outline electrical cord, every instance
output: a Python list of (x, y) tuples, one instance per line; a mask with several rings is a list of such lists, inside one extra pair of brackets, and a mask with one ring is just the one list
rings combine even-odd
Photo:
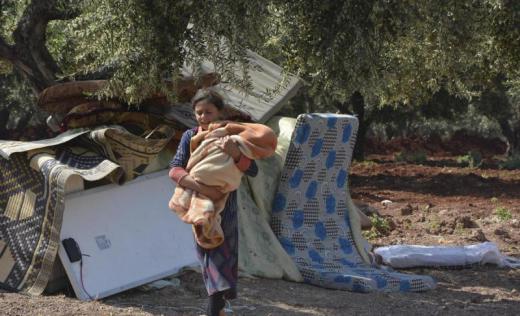
[(91, 256), (86, 254), (81, 254), (82, 257), (80, 261), (80, 279), (82, 290), (86, 293), (90, 300), (94, 300), (94, 299), (89, 293), (86, 289), (84, 284), (83, 273), (83, 258), (84, 256), (89, 257)]

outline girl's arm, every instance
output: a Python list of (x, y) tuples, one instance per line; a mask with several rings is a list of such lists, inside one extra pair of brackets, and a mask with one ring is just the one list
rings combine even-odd
[(190, 156), (190, 141), (195, 132), (194, 130), (188, 130), (183, 134), (176, 153), (170, 164), (169, 177), (177, 184), (205, 195), (214, 201), (222, 198), (223, 194), (218, 190), (212, 187), (201, 184), (192, 178), (185, 169)]
[[(195, 132), (194, 130), (189, 130), (184, 132), (179, 143), (176, 153), (172, 160), (170, 161), (169, 166), (173, 169), (178, 168), (183, 170), (187, 165), (190, 155), (190, 142), (191, 138)], [(170, 175), (171, 177), (171, 170)]]
[(212, 200), (212, 201), (216, 201), (221, 199), (224, 195), (222, 192), (214, 187), (208, 186), (198, 182), (194, 179), (188, 174), (184, 175), (177, 183), (183, 187), (187, 188), (200, 193), (206, 196)]

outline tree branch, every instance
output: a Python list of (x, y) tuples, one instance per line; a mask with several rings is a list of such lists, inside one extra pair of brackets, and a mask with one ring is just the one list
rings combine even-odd
[[(45, 38), (45, 30), (48, 22), (54, 20), (65, 20), (77, 17), (80, 13), (77, 5), (79, 1), (65, 0), (33, 0), (26, 8), (22, 16), (17, 25), (17, 27), (13, 34), (16, 42), (27, 37), (25, 36), (31, 31), (37, 31), (37, 34), (34, 34), (33, 38)], [(41, 26), (42, 23), (44, 27), (42, 33)]]
[(79, 15), (78, 5), (79, 1), (67, 0), (32, 0), (26, 8), (21, 17), (13, 34), (15, 45), (10, 47), (10, 55), (8, 50), (9, 46), (2, 48), (2, 52), (6, 55), (16, 68), (31, 84), (36, 94), (56, 82), (56, 75), (59, 71), (59, 67), (46, 47), (46, 32), (48, 23), (53, 20), (71, 19)]
[(0, 58), (7, 59), (5, 60), (13, 61), (14, 59), (14, 55), (13, 46), (9, 45), (1, 36), (0, 38)]

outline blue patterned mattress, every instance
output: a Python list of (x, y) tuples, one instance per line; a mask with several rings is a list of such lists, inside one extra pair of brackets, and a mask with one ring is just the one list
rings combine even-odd
[(342, 289), (358, 292), (385, 291), (425, 291), (435, 288), (435, 281), (428, 276), (399, 273), (389, 269), (382, 269), (365, 261), (358, 251), (360, 245), (356, 245), (352, 232), (349, 211), (348, 171), (350, 165), (358, 127), (358, 120), (355, 116), (328, 114), (303, 114), (298, 117), (273, 205), (271, 226), (285, 250), (292, 257), (306, 282), (327, 288)]

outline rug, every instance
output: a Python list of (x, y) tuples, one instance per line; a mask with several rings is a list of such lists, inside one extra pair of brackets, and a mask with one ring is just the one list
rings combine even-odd
[(282, 172), (278, 189), (273, 201), (271, 225), (281, 244), (296, 264), (305, 282), (328, 288), (349, 290), (356, 292), (387, 291), (425, 291), (435, 288), (435, 281), (429, 276), (405, 274), (379, 268), (369, 262), (362, 254), (366, 249), (364, 244), (355, 241), (352, 229), (360, 224), (351, 222), (353, 211), (348, 190), (348, 174), (359, 121), (354, 116), (327, 114), (303, 114), (298, 117)]
[(0, 285), (35, 295), (41, 294), (44, 290), (50, 276), (59, 245), (60, 232), (64, 207), (64, 199), (67, 180), (72, 176), (78, 176), (89, 181), (95, 181), (107, 177), (121, 175), (119, 166), (100, 156), (83, 150), (78, 154), (71, 149), (61, 150), (47, 149), (12, 154), (9, 159), (0, 158)]
[(4, 140), (0, 140), (0, 156), (8, 160), (10, 156), (15, 153), (20, 153), (41, 148), (50, 147), (54, 146), (68, 142), (77, 137), (90, 131), (90, 129), (84, 128), (78, 129), (72, 129), (60, 134), (53, 138), (26, 142), (28, 141)]
[(94, 130), (87, 134), (81, 136), (82, 145), (120, 165), (125, 173), (124, 181), (131, 180), (145, 173), (147, 168), (157, 157), (170, 141), (175, 133), (174, 129), (166, 125), (159, 125), (151, 130), (147, 130), (137, 135), (129, 131), (121, 126), (116, 125), (108, 127)]

